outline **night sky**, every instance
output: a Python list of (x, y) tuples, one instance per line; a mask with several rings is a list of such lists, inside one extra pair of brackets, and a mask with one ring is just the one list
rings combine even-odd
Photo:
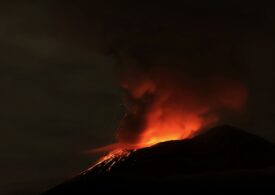
[(187, 70), (192, 69), (194, 76), (208, 75), (209, 70), (224, 70), (241, 78), (247, 86), (249, 96), (245, 111), (229, 117), (223, 122), (232, 124), (275, 142), (275, 89), (275, 13), (270, 4), (253, 4), (248, 1), (187, 1), (180, 4), (164, 3), (142, 3), (138, 1), (94, 1), (82, 0), (73, 2), (52, 0), (32, 2), (11, 0), (0, 4), (0, 92), (0, 119), (1, 139), (0, 194), (4, 195), (27, 194), (42, 192), (76, 174), (87, 167), (96, 160), (99, 156), (86, 153), (91, 149), (115, 142), (116, 129), (125, 110), (121, 96), (122, 92), (119, 86), (120, 71), (136, 61), (142, 66), (169, 66), (173, 65), (179, 67), (190, 62), (193, 66), (186, 65)]

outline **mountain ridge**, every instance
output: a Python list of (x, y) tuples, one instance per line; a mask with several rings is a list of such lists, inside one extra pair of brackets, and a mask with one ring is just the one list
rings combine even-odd
[(123, 191), (128, 192), (132, 189), (138, 190), (161, 191), (167, 189), (171, 189), (175, 190), (180, 188), (191, 189), (197, 185), (204, 189), (212, 188), (214, 183), (217, 188), (230, 188), (228, 187), (251, 189), (256, 188), (267, 189), (273, 186), (275, 179), (275, 144), (269, 142), (262, 138), (231, 126), (225, 125), (213, 128), (191, 139), (170, 141), (157, 144), (151, 147), (127, 151), (123, 154), (116, 156), (108, 161), (103, 161), (92, 168), (84, 172), (77, 177), (45, 193), (44, 195), (61, 194), (89, 194), (93, 192), (99, 193), (104, 192), (112, 192)]

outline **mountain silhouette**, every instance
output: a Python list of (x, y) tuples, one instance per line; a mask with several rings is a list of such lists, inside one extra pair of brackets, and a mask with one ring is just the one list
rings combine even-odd
[(261, 138), (234, 127), (228, 126), (218, 126), (203, 133), (191, 139), (163, 142), (150, 147), (137, 150), (126, 150), (112, 156), (91, 168), (85, 171), (78, 176), (50, 190), (42, 195), (71, 194), (86, 194), (117, 193), (121, 194), (153, 192), (155, 193), (172, 192), (184, 192), (188, 194), (207, 192), (216, 192), (224, 194), (241, 193), (253, 193), (257, 192), (261, 193), (271, 191), (275, 192), (275, 145)]

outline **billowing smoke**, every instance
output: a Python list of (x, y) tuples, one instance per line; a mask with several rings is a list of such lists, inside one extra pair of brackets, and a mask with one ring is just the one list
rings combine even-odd
[[(209, 62), (199, 62), (187, 61), (185, 55), (173, 55), (165, 56), (165, 54), (159, 55), (151, 55), (146, 54), (146, 61), (143, 55), (136, 59), (134, 57), (122, 55), (119, 69), (121, 81), (121, 85), (124, 90), (124, 101), (127, 108), (127, 113), (123, 119), (119, 128), (117, 136), (119, 142), (128, 145), (133, 145), (137, 147), (141, 147), (151, 145), (163, 141), (188, 138), (194, 135), (201, 129), (218, 122), (221, 116), (224, 111), (232, 111), (236, 112), (241, 111), (245, 103), (247, 96), (247, 92), (244, 84), (236, 71), (230, 70), (216, 64), (210, 65), (204, 65)], [(139, 59), (142, 59), (140, 63)]]
[(85, 34), (89, 36), (89, 41), (85, 41), (94, 49), (104, 54), (111, 55), (115, 58), (121, 86), (123, 90), (123, 96), (127, 112), (118, 128), (117, 137), (120, 146), (137, 147), (148, 146), (162, 141), (187, 138), (192, 136), (202, 129), (219, 121), (224, 113), (241, 111), (246, 102), (247, 90), (243, 81), (242, 48), (243, 33), (249, 26), (253, 26), (249, 18), (254, 14), (253, 9), (247, 10), (247, 5), (237, 2), (218, 3), (202, 1), (194, 3), (181, 1), (181, 4), (148, 3), (144, 4), (134, 1), (105, 1), (93, 3), (83, 0), (76, 5), (66, 4), (65, 9), (71, 10), (71, 20), (67, 19), (64, 23), (74, 23), (74, 32)]

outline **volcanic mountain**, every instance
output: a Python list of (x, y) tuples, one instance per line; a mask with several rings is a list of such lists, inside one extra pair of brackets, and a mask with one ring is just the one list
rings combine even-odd
[(123, 194), (130, 193), (141, 193), (150, 192), (154, 193), (167, 192), (178, 192), (190, 194), (206, 192), (232, 193), (245, 192), (258, 192), (261, 194), (265, 191), (275, 190), (275, 145), (257, 136), (250, 134), (245, 131), (229, 126), (220, 126), (209, 130), (191, 139), (163, 142), (151, 147), (135, 150), (126, 150), (110, 156), (73, 179), (48, 191), (43, 195), (79, 194), (97, 194), (107, 192)]

